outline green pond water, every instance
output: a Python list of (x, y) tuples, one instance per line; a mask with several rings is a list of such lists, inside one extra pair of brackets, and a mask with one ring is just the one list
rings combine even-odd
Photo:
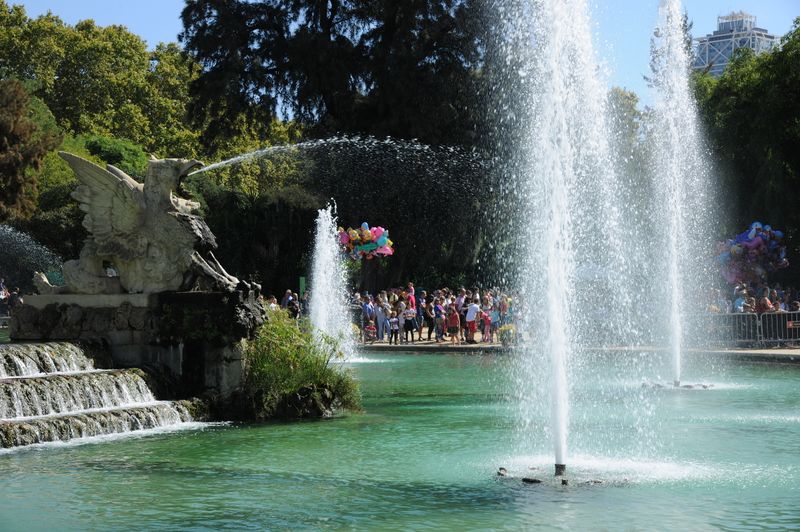
[[(420, 529), (443, 530), (547, 528), (617, 530), (673, 530), (800, 528), (800, 367), (773, 365), (721, 365), (718, 360), (686, 362), (684, 375), (715, 386), (709, 390), (642, 389), (642, 379), (667, 380), (659, 373), (670, 364), (655, 354), (596, 355), (584, 364), (572, 392), (568, 487), (553, 482), (551, 445), (545, 429), (548, 408), (533, 408), (525, 430), (518, 421), (518, 401), (509, 384), (511, 356), (368, 354), (365, 361), (349, 364), (362, 386), (366, 412), (325, 421), (255, 426), (206, 426), (180, 431), (82, 444), (50, 445), (0, 454), (0, 530), (213, 529)], [(507, 466), (513, 478), (497, 479), (498, 466)], [(543, 484), (523, 485), (521, 476), (542, 478)]]

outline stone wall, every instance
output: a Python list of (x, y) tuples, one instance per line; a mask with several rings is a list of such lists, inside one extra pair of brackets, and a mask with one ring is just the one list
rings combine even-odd
[(204, 396), (223, 402), (232, 397), (241, 386), (244, 368), (241, 341), (252, 336), (264, 319), (264, 312), (254, 293), (230, 292), (170, 292), (157, 294), (81, 295), (53, 295), (25, 296), (25, 304), (15, 311), (11, 321), (11, 340), (16, 341), (84, 341), (103, 344), (109, 348), (114, 367), (139, 367), (163, 376), (165, 382), (175, 382), (162, 393), (175, 398), (194, 396)]

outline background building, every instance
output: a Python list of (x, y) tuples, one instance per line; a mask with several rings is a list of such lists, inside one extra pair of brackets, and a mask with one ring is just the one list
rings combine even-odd
[(735, 12), (728, 15), (717, 17), (718, 29), (711, 34), (697, 39), (697, 44), (693, 66), (695, 70), (707, 70), (714, 76), (720, 77), (736, 49), (743, 48), (750, 48), (757, 54), (769, 51), (778, 46), (778, 39), (773, 35), (769, 34), (767, 30), (756, 26), (756, 17), (743, 12)]

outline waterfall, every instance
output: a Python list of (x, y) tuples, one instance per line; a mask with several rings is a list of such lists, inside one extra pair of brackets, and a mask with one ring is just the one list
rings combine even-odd
[(48, 343), (44, 344), (12, 344), (0, 346), (0, 447), (12, 447), (52, 441), (59, 441), (168, 426), (191, 421), (191, 416), (185, 405), (179, 402), (157, 401), (138, 370), (112, 370), (96, 369), (92, 360), (77, 346), (67, 343)]

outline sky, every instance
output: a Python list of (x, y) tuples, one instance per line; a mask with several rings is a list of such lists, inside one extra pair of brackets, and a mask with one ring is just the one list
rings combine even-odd
[[(626, 88), (639, 94), (644, 103), (649, 103), (648, 89), (642, 77), (648, 72), (649, 58), (649, 41), (657, 16), (659, 0), (589, 0), (594, 20), (594, 42), (597, 58), (601, 61), (608, 84)], [(184, 0), (5, 0), (11, 4), (23, 4), (29, 16), (34, 17), (51, 11), (70, 24), (92, 17), (98, 25), (122, 24), (143, 38), (151, 48), (161, 41), (175, 41), (181, 29), (180, 14), (184, 4)], [(800, 15), (800, 0), (683, 0), (684, 7), (694, 24), (693, 31), (694, 38), (706, 35), (716, 29), (716, 17), (741, 10), (756, 16), (758, 25), (779, 36), (790, 31), (794, 19)]]

